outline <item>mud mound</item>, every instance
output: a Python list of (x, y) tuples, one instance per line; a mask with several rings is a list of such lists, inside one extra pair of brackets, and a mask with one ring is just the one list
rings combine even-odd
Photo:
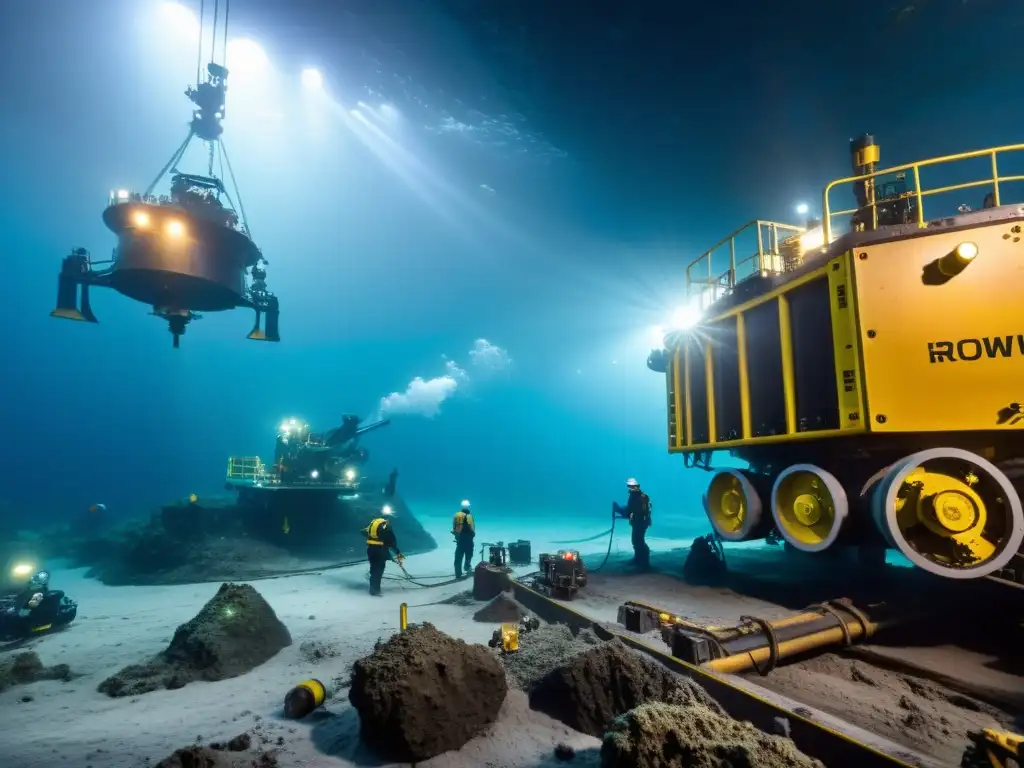
[(737, 721), (697, 703), (684, 705), (650, 702), (641, 705), (614, 720), (605, 734), (601, 750), (602, 767), (607, 768), (824, 768), (822, 763), (801, 753), (789, 739), (765, 734), (749, 723)]
[(261, 665), (292, 642), (289, 632), (263, 598), (252, 586), (225, 583), (193, 619), (178, 627), (168, 648), (146, 663), (127, 666), (100, 684), (98, 690), (112, 697), (133, 696), (162, 688), (176, 689), (196, 680), (214, 681), (237, 677)]
[(521, 636), (519, 650), (515, 653), (501, 656), (501, 662), (504, 666), (512, 684), (528, 693), (532, 691), (538, 681), (555, 668), (562, 666), (573, 658), (603, 642), (591, 630), (582, 630), (575, 636), (567, 625), (543, 625), (536, 630)]
[(492, 623), (517, 622), (529, 613), (524, 606), (517, 602), (510, 593), (502, 592), (472, 616), (475, 621)]
[(0, 662), (0, 692), (15, 685), (28, 684), (42, 680), (56, 680), (69, 681), (73, 676), (67, 664), (60, 664), (49, 667), (44, 666), (36, 653), (31, 651), (21, 653)]
[[(240, 755), (236, 753), (248, 750), (252, 740), (248, 734), (242, 734), (224, 745), (213, 745), (206, 747), (195, 745), (179, 749), (156, 764), (155, 768), (278, 768), (279, 762), (273, 752)], [(225, 753), (224, 749), (231, 750)]]
[(686, 706), (697, 705), (717, 714), (724, 715), (718, 704), (699, 686), (633, 651), (618, 641), (610, 641), (577, 656), (563, 666), (551, 671), (537, 683), (530, 695), (530, 707), (546, 714), (581, 732), (600, 737), (616, 717), (644, 703), (662, 702)]
[(507, 684), (500, 664), (484, 647), (465, 643), (442, 633), (429, 623), (414, 625), (377, 646), (373, 653), (353, 664), (349, 700), (360, 715), (362, 739), (382, 757), (398, 762), (418, 762), (460, 747), (496, 720), (507, 692)]

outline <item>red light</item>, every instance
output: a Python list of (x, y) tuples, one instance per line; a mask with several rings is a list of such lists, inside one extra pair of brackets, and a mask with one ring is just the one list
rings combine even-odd
[(575, 553), (571, 552), (565, 552), (562, 557), (566, 560), (575, 560), (576, 558)]

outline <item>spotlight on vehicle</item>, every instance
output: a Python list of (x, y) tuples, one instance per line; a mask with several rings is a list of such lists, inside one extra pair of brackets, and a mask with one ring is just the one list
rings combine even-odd
[(311, 479), (316, 480), (319, 476), (319, 471), (315, 469), (311, 471), (310, 475)]
[(183, 236), (185, 231), (184, 224), (178, 220), (174, 219), (167, 222), (166, 227), (166, 231), (169, 236), (173, 238), (179, 238)]
[(386, 504), (382, 507), (381, 511), (383, 515), (388, 516), (393, 515), (394, 512), (391, 506)]
[(677, 308), (673, 313), (669, 330), (679, 331), (691, 329), (700, 322), (702, 313), (694, 304), (689, 304)]
[(945, 277), (954, 277), (964, 270), (975, 258), (979, 251), (978, 246), (972, 242), (962, 242), (944, 256), (937, 261), (938, 271)]
[(31, 575), (34, 569), (34, 565), (30, 563), (16, 563), (11, 570), (11, 575), (16, 578), (25, 578)]
[(140, 210), (135, 212), (132, 217), (132, 220), (135, 226), (139, 228), (147, 228), (151, 222), (149, 213)]
[(809, 205), (805, 203), (800, 203), (795, 206), (796, 213), (801, 216), (807, 215), (809, 211)]
[(356, 471), (351, 468), (346, 469), (344, 475), (347, 482), (353, 482), (356, 478)]

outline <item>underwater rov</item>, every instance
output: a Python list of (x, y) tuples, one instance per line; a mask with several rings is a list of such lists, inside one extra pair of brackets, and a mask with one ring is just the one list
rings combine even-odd
[(361, 481), (361, 467), (369, 459), (369, 452), (360, 445), (359, 438), (365, 434), (387, 426), (390, 420), (363, 423), (356, 415), (344, 415), (340, 426), (322, 433), (310, 432), (308, 424), (296, 419), (290, 419), (283, 422), (278, 429), (273, 464), (268, 466), (258, 457), (229, 457), (226, 487), (271, 490), (304, 489), (323, 489), (334, 492), (356, 493)]
[(580, 588), (586, 587), (587, 581), (587, 569), (579, 553), (573, 550), (560, 550), (556, 553), (544, 553), (539, 555), (539, 589), (554, 597), (565, 599), (572, 599)]
[[(823, 193), (823, 219), (804, 228), (756, 220), (724, 239), (687, 267), (687, 293), (702, 315), (692, 327), (669, 332), (647, 366), (667, 377), (668, 451), (683, 454), (686, 464), (713, 472), (703, 503), (715, 534), (727, 543), (765, 537), (773, 527), (791, 548), (818, 555), (842, 544), (896, 548), (920, 569), (950, 579), (988, 578), (1024, 588), (1024, 515), (1021, 498), (1024, 483), (1024, 303), (1024, 206), (1006, 199), (1006, 182), (1024, 180), (1022, 176), (998, 176), (1006, 155), (1024, 155), (1024, 144), (943, 157), (879, 170), (880, 149), (867, 134), (850, 143), (854, 176), (830, 182)], [(922, 188), (922, 169), (941, 178), (950, 164), (973, 161), (989, 169), (987, 178), (948, 187)], [(977, 205), (938, 211), (933, 194), (979, 188)], [(711, 468), (711, 457), (721, 450), (749, 463), (749, 469)], [(855, 208), (833, 211), (831, 194), (839, 187), (852, 188)], [(752, 256), (740, 251), (743, 236), (750, 236)], [(848, 232), (836, 233), (838, 217), (849, 220)]]
[[(98, 323), (90, 302), (90, 287), (111, 288), (129, 298), (153, 306), (153, 314), (167, 321), (175, 349), (190, 322), (205, 313), (245, 307), (255, 310), (256, 322), (247, 339), (278, 342), (279, 299), (266, 288), (266, 261), (251, 237), (238, 188), (222, 139), (228, 70), (211, 59), (202, 82), (197, 70), (197, 84), (185, 91), (195, 108), (187, 137), (143, 194), (122, 190), (112, 193), (102, 217), (105, 224), (117, 237), (117, 244), (109, 261), (94, 261), (86, 248), (77, 248), (64, 258), (58, 281), (57, 305), (51, 317)], [(205, 175), (183, 173), (176, 168), (194, 138), (206, 143), (209, 152)], [(238, 200), (238, 213), (224, 182), (214, 174), (215, 164), (227, 169)], [(171, 177), (170, 196), (154, 196), (155, 188), (169, 173)], [(229, 0), (225, 0), (224, 45), (226, 49)], [(217, 51), (217, 8), (213, 23), (213, 52)]]
[(10, 563), (0, 595), (0, 641), (7, 643), (16, 643), (26, 638), (59, 629), (71, 623), (77, 617), (77, 603), (66, 596), (63, 591), (49, 589), (50, 573), (26, 561)]

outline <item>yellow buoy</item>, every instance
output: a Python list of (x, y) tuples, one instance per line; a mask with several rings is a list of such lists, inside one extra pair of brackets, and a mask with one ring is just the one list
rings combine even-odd
[(284, 705), (284, 712), (287, 717), (297, 719), (305, 717), (323, 704), (327, 697), (327, 690), (323, 683), (315, 679), (311, 679), (301, 682), (289, 691), (285, 698)]

